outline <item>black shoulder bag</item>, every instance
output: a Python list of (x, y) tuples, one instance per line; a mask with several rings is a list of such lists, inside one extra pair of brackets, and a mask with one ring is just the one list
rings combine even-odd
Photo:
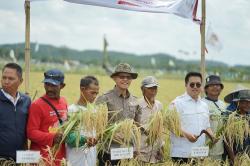
[(63, 123), (62, 119), (61, 119), (58, 111), (57, 110), (46, 98), (42, 97), (40, 98), (45, 101), (55, 112), (59, 121), (60, 125), (64, 124)]

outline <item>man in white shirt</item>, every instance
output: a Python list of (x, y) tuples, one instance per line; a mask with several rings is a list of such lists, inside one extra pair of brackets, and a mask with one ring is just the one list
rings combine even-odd
[[(221, 100), (219, 100), (219, 96), (224, 87), (224, 86), (221, 82), (221, 80), (219, 76), (215, 75), (211, 75), (206, 78), (205, 90), (206, 96), (206, 97), (202, 99), (203, 101), (207, 103), (209, 109), (210, 119), (210, 123), (213, 133), (216, 133), (217, 130), (222, 127), (223, 123), (222, 118), (222, 114), (225, 110), (225, 103)], [(224, 152), (224, 148), (222, 136), (215, 145), (214, 144), (210, 150), (209, 148), (209, 156), (214, 159), (218, 160), (222, 160), (222, 155)]]
[(181, 137), (177, 136), (172, 133), (170, 138), (171, 144), (171, 150), (170, 154), (173, 160), (179, 162), (183, 163), (187, 163), (191, 157), (191, 151), (193, 147), (200, 147), (205, 146), (205, 134), (200, 135), (202, 130), (206, 130), (212, 136), (212, 132), (210, 128), (209, 117), (209, 110), (207, 104), (201, 100), (200, 95), (199, 97), (202, 87), (202, 75), (197, 72), (189, 72), (185, 78), (185, 83), (186, 91), (183, 95), (179, 96), (171, 103), (170, 108), (176, 109), (180, 116), (182, 132)]
[[(157, 94), (158, 86), (158, 82), (155, 77), (151, 76), (146, 76), (143, 80), (141, 84), (141, 88), (143, 96), (138, 102), (142, 112), (141, 114), (141, 118), (140, 125), (145, 129), (147, 129), (147, 125), (150, 119), (150, 118), (155, 112), (160, 111), (163, 109), (162, 103), (159, 101), (155, 99), (155, 98)], [(140, 160), (147, 163), (157, 163), (161, 158), (161, 150), (162, 142), (164, 141), (159, 140), (155, 143), (153, 147), (152, 146), (148, 146), (146, 142), (147, 136), (144, 134), (142, 134), (141, 143), (140, 153), (139, 160)]]
[[(68, 143), (66, 139), (67, 146), (66, 153), (67, 159), (70, 163), (73, 166), (96, 166), (97, 154), (96, 150), (96, 146), (94, 146), (96, 144), (96, 140), (92, 138), (95, 137), (95, 132), (87, 132), (83, 129), (82, 128), (81, 135), (81, 136), (89, 146), (93, 146), (85, 149), (82, 149), (82, 147), (77, 148), (72, 146), (74, 145), (75, 145), (75, 141), (68, 141)], [(75, 112), (78, 111), (86, 111), (87, 109), (87, 105), (93, 103), (95, 100), (99, 92), (99, 84), (97, 79), (93, 76), (87, 76), (83, 78), (82, 78), (80, 82), (80, 96), (76, 104), (73, 104), (69, 106), (69, 113)], [(71, 146), (70, 142), (73, 142)]]

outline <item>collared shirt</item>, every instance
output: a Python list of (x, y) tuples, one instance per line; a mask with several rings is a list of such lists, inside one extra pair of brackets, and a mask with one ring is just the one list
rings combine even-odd
[(9, 99), (14, 105), (15, 106), (16, 106), (18, 99), (19, 101), (20, 95), (18, 91), (17, 94), (16, 98), (12, 97), (9, 93), (5, 92), (2, 88), (1, 90), (7, 99)]
[[(127, 91), (127, 96), (125, 97), (120, 93), (117, 87), (114, 87), (113, 89), (98, 97), (96, 101), (96, 104), (99, 104), (106, 103), (108, 108), (109, 114), (109, 121), (110, 123), (114, 123), (119, 122), (126, 119), (135, 119), (133, 120), (139, 123), (140, 122), (141, 110), (139, 106), (137, 98), (129, 93), (129, 91)], [(114, 142), (112, 142), (110, 147), (113, 148), (118, 148), (121, 146), (120, 145)], [(107, 152), (109, 154), (108, 149), (105, 149)]]
[[(211, 129), (213, 132), (214, 134), (223, 124), (223, 120), (221, 119), (221, 115), (224, 111), (225, 113), (225, 104), (224, 102), (220, 100), (214, 101), (210, 100), (207, 98), (203, 98), (202, 100), (207, 103), (209, 109), (210, 121)], [(219, 141), (210, 149), (209, 150), (209, 155), (215, 156), (216, 155), (222, 155), (224, 152), (224, 148), (222, 136)], [(209, 139), (208, 137), (207, 139)]]
[(112, 120), (111, 123), (118, 122), (122, 120), (129, 119), (133, 119), (137, 122), (140, 122), (140, 119), (141, 111), (136, 97), (130, 94), (128, 90), (127, 92), (127, 96), (125, 97), (120, 93), (117, 87), (113, 87), (115, 88), (111, 90), (99, 97), (97, 99), (96, 103), (98, 104), (102, 103), (106, 103), (108, 108), (109, 114), (109, 118), (110, 120), (112, 116)]
[[(209, 112), (207, 104), (200, 99), (196, 100), (195, 100), (190, 96), (186, 93), (181, 96), (177, 97), (171, 104), (170, 107), (175, 107), (180, 116), (181, 126), (184, 131), (191, 133), (195, 135), (199, 135), (202, 130), (210, 127), (209, 118)], [(204, 134), (199, 137), (197, 141), (193, 143), (188, 140), (187, 138), (183, 137), (178, 137), (171, 133), (171, 157), (190, 158), (191, 156), (191, 151), (192, 147), (197, 147), (204, 146), (205, 144), (205, 136)]]
[(152, 108), (149, 107), (147, 102), (146, 102), (144, 98), (142, 98), (138, 100), (139, 105), (141, 109), (141, 118), (140, 123), (144, 128), (145, 126), (148, 122), (150, 118), (150, 116), (154, 113), (163, 109), (163, 106), (161, 102), (157, 100), (155, 100), (155, 102)]
[[(160, 149), (163, 143), (163, 141), (161, 140), (156, 141), (156, 142), (153, 148), (151, 147), (153, 146), (148, 146), (146, 142), (147, 136), (144, 134), (142, 134), (141, 139), (141, 146), (140, 151), (141, 155), (139, 157), (140, 160), (146, 162), (155, 163), (158, 161), (156, 157), (157, 155), (157, 153)], [(163, 109), (163, 106), (161, 102), (157, 100), (155, 100), (155, 102), (152, 108), (150, 108), (144, 98), (142, 98), (138, 101), (141, 108), (141, 118), (140, 125), (145, 129), (147, 129), (147, 125), (150, 119), (150, 118), (155, 112), (160, 111)]]

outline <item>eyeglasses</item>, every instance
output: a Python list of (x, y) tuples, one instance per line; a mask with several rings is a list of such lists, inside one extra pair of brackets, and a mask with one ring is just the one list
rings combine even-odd
[(123, 80), (124, 79), (131, 80), (132, 78), (132, 76), (128, 75), (118, 75), (118, 78)]
[(195, 83), (193, 82), (188, 85), (192, 88), (194, 88), (196, 86), (198, 88), (202, 87), (201, 86), (201, 83), (197, 82), (199, 83)]

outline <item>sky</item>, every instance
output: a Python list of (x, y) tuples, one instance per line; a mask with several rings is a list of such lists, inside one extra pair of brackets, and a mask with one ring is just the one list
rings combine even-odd
[[(109, 43), (108, 50), (125, 52), (140, 55), (159, 53), (166, 53), (175, 56), (176, 58), (198, 60), (200, 59), (200, 30), (199, 26), (190, 20), (169, 14), (162, 14), (138, 12), (84, 5), (70, 3), (60, 0), (50, 0), (46, 1), (31, 2), (31, 41), (46, 44), (51, 44), (55, 46), (64, 46), (78, 50), (95, 49), (102, 50), (104, 33)], [(218, 36), (223, 48), (219, 51), (209, 49), (205, 59), (220, 61), (232, 65), (240, 64), (243, 65), (250, 65), (249, 55), (250, 53), (250, 21), (248, 12), (250, 11), (250, 0), (207, 0), (206, 6), (207, 16), (207, 25), (210, 24), (213, 30)], [(25, 41), (25, 23), (24, 0), (7, 0), (9, 1), (0, 0), (0, 44), (20, 43)], [(199, 0), (200, 5), (202, 0)], [(199, 8), (199, 14), (201, 9)]]

